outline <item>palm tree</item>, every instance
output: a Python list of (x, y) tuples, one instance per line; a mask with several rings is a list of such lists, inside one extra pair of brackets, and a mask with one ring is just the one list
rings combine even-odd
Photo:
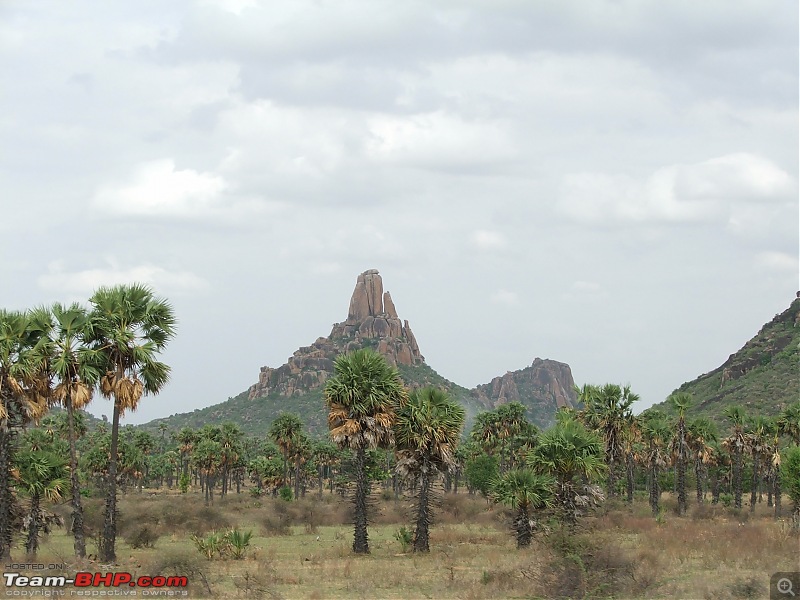
[(46, 360), (46, 355), (41, 348), (42, 329), (32, 321), (30, 313), (0, 310), (0, 560), (9, 559), (12, 539), (12, 513), (14, 501), (11, 486), (11, 471), (14, 461), (14, 437), (29, 421), (41, 418), (47, 409), (47, 394), (42, 385), (42, 367)]
[(66, 409), (67, 421), (67, 439), (69, 443), (70, 484), (71, 492), (72, 518), (71, 530), (73, 534), (75, 557), (82, 558), (86, 556), (84, 524), (79, 481), (76, 441), (79, 436), (75, 412), (81, 410), (91, 401), (93, 390), (100, 377), (97, 352), (89, 348), (85, 342), (90, 322), (87, 309), (75, 303), (66, 307), (57, 302), (51, 309), (53, 321), (50, 338), (51, 368), (55, 385), (51, 396)]
[(355, 453), (356, 488), (354, 498), (354, 553), (369, 553), (367, 527), (367, 499), (369, 492), (369, 482), (366, 471), (366, 451), (371, 448), (388, 447), (394, 442), (393, 427), (397, 410), (407, 403), (408, 396), (397, 370), (390, 367), (382, 356), (369, 349), (362, 349), (337, 357), (334, 366), (334, 376), (327, 381), (324, 392), (326, 403), (329, 408), (328, 423), (332, 440), (341, 448), (349, 448)]
[(744, 430), (746, 418), (746, 414), (741, 406), (735, 405), (726, 408), (724, 412), (725, 415), (733, 425), (733, 430), (730, 436), (723, 440), (723, 445), (728, 451), (731, 456), (732, 470), (732, 483), (734, 494), (734, 506), (738, 509), (742, 509), (742, 484), (743, 454), (747, 446), (747, 441)]
[(642, 414), (642, 435), (647, 444), (646, 461), (648, 470), (649, 498), (652, 515), (657, 516), (660, 510), (660, 472), (662, 468), (666, 467), (668, 458), (667, 447), (670, 436), (670, 430), (665, 417), (659, 410), (651, 409)]
[(394, 430), (398, 452), (396, 469), (401, 476), (413, 475), (418, 479), (417, 512), (413, 546), (414, 552), (429, 552), (429, 537), (430, 515), (429, 506), (432, 482), (436, 474), (452, 470), (455, 463), (455, 453), (465, 418), (465, 409), (444, 391), (430, 387), (426, 387), (412, 391), (406, 404), (398, 410)]
[(170, 367), (157, 359), (175, 333), (176, 319), (171, 305), (166, 301), (156, 297), (148, 287), (140, 284), (100, 287), (89, 300), (93, 307), (90, 326), (93, 346), (101, 355), (105, 373), (101, 380), (101, 393), (114, 401), (111, 436), (110, 458), (107, 479), (104, 523), (100, 546), (100, 560), (109, 563), (114, 561), (117, 524), (117, 469), (120, 416), (127, 410), (135, 410), (143, 394), (156, 394), (167, 384)]
[(585, 403), (585, 407), (581, 414), (585, 425), (599, 433), (604, 442), (605, 448), (605, 458), (608, 469), (607, 489), (610, 497), (616, 495), (616, 469), (623, 457), (623, 443), (625, 431), (630, 425), (633, 416), (631, 408), (632, 404), (640, 398), (632, 392), (629, 386), (622, 387), (614, 384), (607, 384), (601, 387), (585, 386), (581, 390), (582, 395), (579, 399)]
[(785, 435), (790, 438), (795, 445), (800, 445), (800, 400), (786, 407), (780, 414), (777, 421), (778, 430), (781, 435)]
[(282, 486), (288, 486), (289, 479), (288, 470), (289, 457), (292, 453), (293, 448), (303, 428), (303, 424), (299, 417), (290, 413), (282, 413), (271, 425), (269, 431), (269, 435), (281, 451), (284, 461), (284, 477)]
[(67, 473), (66, 462), (55, 454), (46, 450), (28, 450), (18, 454), (16, 460), (18, 475), (17, 487), (21, 493), (30, 498), (30, 507), (28, 517), (28, 532), (26, 542), (26, 551), (28, 559), (34, 559), (37, 555), (39, 534), (43, 520), (41, 506), (42, 499), (52, 502), (60, 501), (63, 492), (67, 486)]
[(197, 432), (189, 427), (184, 427), (175, 435), (175, 439), (179, 445), (179, 448), (181, 460), (181, 475), (185, 475), (188, 474), (188, 462), (194, 446), (198, 440)]
[(745, 435), (747, 447), (750, 451), (753, 461), (753, 469), (750, 502), (750, 512), (754, 512), (762, 476), (762, 459), (771, 456), (772, 452), (769, 452), (769, 440), (773, 431), (773, 425), (770, 420), (760, 415), (752, 419)]
[(192, 453), (192, 462), (198, 469), (203, 478), (204, 484), (204, 499), (205, 505), (213, 504), (213, 491), (216, 481), (216, 477), (221, 465), (222, 457), (222, 444), (212, 439), (205, 438), (197, 443)]
[(560, 506), (562, 520), (571, 526), (576, 523), (579, 507), (589, 505), (594, 501), (602, 498), (602, 492), (595, 486), (591, 485), (591, 479), (605, 472), (606, 466), (603, 461), (603, 441), (595, 432), (587, 430), (582, 423), (565, 417), (540, 436), (536, 448), (528, 458), (528, 464), (535, 472), (552, 476), (556, 482), (556, 503)]
[(667, 401), (677, 413), (676, 431), (672, 446), (672, 457), (675, 464), (675, 469), (677, 493), (677, 507), (679, 516), (685, 514), (687, 510), (686, 483), (686, 470), (690, 452), (688, 443), (685, 416), (686, 410), (691, 406), (692, 400), (690, 395), (686, 393), (677, 393), (670, 396)]
[(688, 444), (690, 450), (694, 457), (694, 466), (696, 481), (696, 496), (698, 504), (704, 504), (704, 486), (706, 465), (712, 462), (713, 458), (713, 448), (709, 445), (717, 440), (716, 426), (711, 420), (706, 417), (698, 417), (687, 424)]
[(500, 502), (509, 506), (517, 512), (514, 522), (514, 528), (518, 548), (530, 546), (533, 532), (531, 512), (549, 505), (555, 481), (549, 476), (535, 473), (528, 469), (512, 469), (493, 482), (489, 496), (496, 502)]

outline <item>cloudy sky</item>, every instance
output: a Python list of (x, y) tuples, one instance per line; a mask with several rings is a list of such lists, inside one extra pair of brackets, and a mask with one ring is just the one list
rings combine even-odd
[[(0, 206), (0, 306), (12, 308), (87, 298), (98, 285), (144, 280), (175, 305), (180, 333), (164, 355), (174, 374), (162, 395), (146, 398), (127, 422), (139, 422), (220, 402), (255, 383), (260, 365), (280, 366), (295, 349), (329, 333), (332, 323), (344, 320), (357, 273), (378, 267), (402, 317), (410, 321), (428, 363), (446, 377), (469, 388), (541, 357), (568, 362), (578, 383), (630, 382), (648, 407), (683, 382), (718, 366), (791, 301), (798, 286), (798, 5), (784, 0), (602, 1), (229, 0), (106, 2), (5, 0), (0, 7)], [(91, 412), (110, 414), (110, 404), (99, 399)]]

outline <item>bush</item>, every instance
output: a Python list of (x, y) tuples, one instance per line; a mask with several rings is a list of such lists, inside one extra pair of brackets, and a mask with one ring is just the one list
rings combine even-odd
[(412, 544), (414, 535), (412, 531), (403, 526), (394, 533), (394, 538), (400, 543), (403, 554), (407, 552), (409, 546)]
[(720, 501), (724, 507), (731, 507), (733, 503), (734, 498), (732, 494), (726, 493), (722, 493), (724, 494), (720, 494)]
[(252, 531), (243, 532), (236, 528), (227, 533), (225, 537), (228, 546), (228, 550), (233, 558), (237, 560), (243, 559), (246, 551), (249, 546), (252, 535)]
[(280, 499), (289, 502), (293, 500), (293, 494), (292, 489), (288, 486), (284, 486), (279, 489), (279, 494)]
[(147, 569), (147, 573), (153, 576), (186, 576), (189, 581), (189, 590), (192, 598), (196, 595), (212, 595), (212, 590), (206, 577), (198, 557), (187, 550), (169, 549), (163, 552), (159, 552)]
[(153, 548), (156, 541), (160, 538), (160, 534), (155, 529), (149, 525), (136, 526), (124, 536), (125, 541), (134, 549), (145, 548)]

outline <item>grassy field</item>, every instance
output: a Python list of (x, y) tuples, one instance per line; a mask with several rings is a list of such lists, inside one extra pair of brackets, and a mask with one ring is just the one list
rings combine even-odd
[[(775, 521), (763, 503), (754, 514), (717, 507), (691, 507), (688, 517), (673, 516), (670, 499), (665, 499), (665, 517), (655, 520), (644, 502), (629, 506), (613, 503), (582, 521), (573, 535), (547, 520), (530, 549), (517, 550), (509, 528), (509, 515), (500, 507), (490, 506), (480, 497), (444, 495), (431, 536), (430, 555), (404, 554), (394, 532), (409, 522), (410, 502), (376, 499), (370, 535), (371, 555), (353, 556), (348, 502), (336, 496), (310, 497), (295, 502), (231, 495), (205, 508), (199, 494), (169, 495), (144, 492), (121, 496), (120, 536), (117, 547), (118, 565), (112, 567), (89, 561), (79, 565), (72, 556), (72, 540), (61, 528), (45, 539), (38, 557), (39, 563), (66, 563), (61, 572), (127, 570), (137, 575), (185, 575), (190, 579), (188, 597), (348, 599), (491, 598), (769, 598), (769, 576), (776, 571), (800, 570), (800, 538), (789, 534), (788, 521)], [(196, 549), (189, 535), (235, 528), (254, 531), (245, 559), (206, 559)], [(87, 500), (87, 520), (93, 531), (99, 528), (102, 506), (100, 500)], [(148, 538), (154, 547), (131, 547)], [(21, 561), (24, 553), (18, 547), (13, 558)]]

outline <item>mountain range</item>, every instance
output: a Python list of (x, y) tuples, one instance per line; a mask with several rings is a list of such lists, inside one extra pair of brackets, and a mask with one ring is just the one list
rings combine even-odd
[(321, 434), (327, 431), (327, 411), (324, 405), (323, 390), (326, 380), (333, 375), (335, 356), (360, 348), (371, 348), (382, 354), (391, 365), (397, 368), (406, 385), (410, 388), (432, 385), (446, 390), (466, 408), (469, 423), (477, 412), (492, 409), (506, 402), (517, 401), (526, 406), (528, 419), (543, 428), (553, 423), (556, 410), (560, 407), (573, 407), (577, 400), (571, 368), (566, 363), (537, 358), (526, 368), (508, 372), (470, 390), (444, 378), (427, 364), (408, 320), (401, 320), (390, 293), (384, 290), (382, 277), (375, 268), (360, 273), (350, 299), (347, 317), (343, 322), (334, 324), (329, 336), (317, 338), (312, 344), (298, 348), (285, 364), (275, 368), (267, 366), (261, 368), (256, 382), (246, 390), (222, 403), (188, 413), (178, 414), (143, 425), (144, 429), (154, 429), (164, 422), (172, 429), (188, 426), (199, 427), (207, 423), (237, 422), (246, 433), (263, 434), (274, 419), (282, 412), (291, 412), (299, 415), (312, 433)]

